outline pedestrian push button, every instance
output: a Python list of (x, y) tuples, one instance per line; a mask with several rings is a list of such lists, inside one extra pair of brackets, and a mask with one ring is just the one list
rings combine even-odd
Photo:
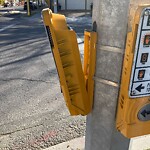
[(150, 5), (145, 5), (143, 6), (139, 6), (135, 14), (131, 32), (127, 33), (127, 38), (125, 54), (122, 76), (120, 90), (118, 104), (118, 108), (116, 122), (116, 127), (118, 131), (119, 131), (125, 136), (129, 138), (150, 134)]

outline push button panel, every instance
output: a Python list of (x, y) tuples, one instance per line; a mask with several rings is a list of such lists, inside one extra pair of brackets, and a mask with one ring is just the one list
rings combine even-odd
[(150, 8), (146, 8), (143, 12), (141, 16), (138, 31), (136, 42), (134, 59), (133, 63), (131, 76), (130, 83), (129, 94), (130, 98), (136, 98), (150, 95), (150, 91), (148, 89), (150, 81)]
[(124, 136), (129, 138), (150, 134), (150, 5), (140, 5), (136, 11), (133, 22), (131, 30), (133, 32), (128, 32), (127, 37), (126, 47), (123, 67), (122, 76), (119, 95), (118, 100), (118, 108), (116, 120), (116, 126), (117, 130), (123, 134)]

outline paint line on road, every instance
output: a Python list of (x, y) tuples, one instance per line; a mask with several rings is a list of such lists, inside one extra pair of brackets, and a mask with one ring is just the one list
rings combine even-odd
[(84, 42), (77, 34), (77, 39), (79, 50), (81, 55), (84, 55)]
[(78, 44), (83, 43), (85, 42), (77, 35), (77, 40)]
[(13, 25), (9, 25), (1, 29), (0, 30), (1, 33), (3, 31), (16, 25), (17, 24), (11, 24)]

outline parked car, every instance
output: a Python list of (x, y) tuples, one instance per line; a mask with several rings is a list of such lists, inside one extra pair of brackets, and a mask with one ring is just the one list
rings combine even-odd
[[(37, 9), (37, 7), (35, 3), (31, 1), (30, 0), (29, 5), (31, 10), (33, 10)], [(25, 2), (24, 5), (24, 10), (27, 10), (27, 2)]]

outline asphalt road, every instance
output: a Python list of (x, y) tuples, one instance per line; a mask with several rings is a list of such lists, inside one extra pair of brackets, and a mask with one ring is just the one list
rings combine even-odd
[[(8, 15), (0, 17), (0, 150), (35, 150), (48, 147), (74, 138), (83, 136), (85, 133), (85, 117), (78, 116), (76, 117), (71, 117), (67, 109), (62, 95), (60, 89), (58, 77), (56, 69), (49, 44), (41, 18), (39, 13), (38, 13), (29, 18), (19, 15)], [(74, 14), (70, 17), (68, 13), (68, 22), (73, 29), (75, 29), (81, 39), (79, 39), (81, 50), (83, 47), (83, 32), (84, 28), (81, 24), (83, 20), (88, 22), (83, 24), (86, 25), (86, 28), (90, 28), (91, 24), (91, 18)], [(83, 54), (82, 49), (81, 52)]]

